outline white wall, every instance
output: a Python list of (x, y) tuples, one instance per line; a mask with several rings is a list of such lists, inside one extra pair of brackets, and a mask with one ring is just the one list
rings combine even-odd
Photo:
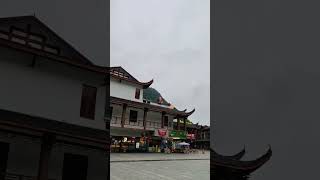
[(24, 175), (31, 176), (37, 176), (38, 174), (38, 166), (40, 155), (41, 144), (39, 139), (32, 139), (28, 137), (20, 136), (15, 135), (11, 137), (8, 137), (7, 134), (0, 131), (0, 141), (3, 142), (9, 143), (9, 149), (7, 165), (7, 172), (11, 173)]
[[(9, 150), (7, 168), (7, 172), (17, 174), (29, 176), (34, 176), (34, 177), (38, 175), (38, 166), (40, 157), (41, 143), (39, 138), (32, 138), (24, 136), (16, 135), (13, 137), (8, 137), (7, 134), (0, 131), (0, 142), (4, 142), (9, 143)], [(107, 172), (109, 164), (106, 152), (99, 150), (89, 149), (84, 147), (67, 145), (63, 144), (55, 144), (52, 149), (49, 164), (49, 178), (57, 180), (61, 180), (62, 178), (64, 153), (69, 153), (81, 155), (84, 155), (88, 157), (88, 165), (87, 180), (98, 180), (107, 179)]]
[(49, 178), (51, 178), (57, 180), (61, 180), (63, 171), (62, 170), (63, 166), (64, 154), (68, 153), (87, 156), (88, 158), (88, 165), (87, 180), (100, 180), (107, 179), (107, 175), (109, 163), (108, 161), (106, 152), (104, 152), (99, 150), (89, 149), (83, 147), (60, 144), (56, 144), (53, 148), (49, 164)]
[[(0, 93), (0, 109), (8, 110), (46, 118), (89, 127), (103, 129), (105, 128), (104, 121), (105, 93), (105, 87), (100, 86), (104, 81), (102, 76), (95, 73), (82, 70), (61, 63), (57, 63), (47, 60), (39, 62), (40, 56), (34, 68), (30, 67), (33, 57), (29, 54), (22, 53), (17, 51), (6, 49), (0, 46), (0, 80), (1, 84)], [(83, 83), (96, 86), (98, 87), (95, 120), (85, 119), (80, 117), (80, 108)]]
[[(110, 83), (110, 96), (116, 97), (133, 101), (142, 102), (143, 102), (143, 91), (142, 86), (137, 85), (123, 81), (120, 82), (120, 81), (113, 78), (111, 78)], [(138, 99), (135, 98), (136, 87), (140, 89), (140, 98)]]

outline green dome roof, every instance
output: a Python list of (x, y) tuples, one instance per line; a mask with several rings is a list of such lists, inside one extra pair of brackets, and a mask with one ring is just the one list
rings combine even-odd
[(159, 97), (161, 97), (163, 101), (162, 105), (168, 105), (169, 107), (170, 103), (167, 102), (156, 89), (150, 87), (146, 89), (144, 89), (143, 94), (143, 99), (144, 99), (153, 103), (159, 103)]

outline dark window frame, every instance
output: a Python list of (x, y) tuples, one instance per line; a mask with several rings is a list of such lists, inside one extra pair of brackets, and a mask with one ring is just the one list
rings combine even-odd
[(140, 99), (140, 94), (141, 90), (142, 89), (136, 88), (135, 95), (135, 99)]
[(163, 119), (164, 123), (164, 126), (168, 127), (169, 125), (169, 120), (168, 116), (164, 116), (164, 121)]
[[(80, 110), (80, 115), (81, 117), (94, 120), (95, 118), (96, 105), (97, 93), (97, 87), (92, 86), (84, 84), (82, 86), (82, 92)], [(93, 93), (91, 94), (88, 93)]]
[(138, 111), (134, 110), (130, 110), (129, 115), (129, 122), (138, 122)]

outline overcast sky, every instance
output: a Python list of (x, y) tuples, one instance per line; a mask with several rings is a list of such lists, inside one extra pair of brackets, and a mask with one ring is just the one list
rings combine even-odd
[(320, 32), (320, 26), (318, 22), (320, 16), (319, 5), (318, 1), (278, 0), (265, 0), (261, 1), (251, 0), (226, 0), (224, 1), (216, 1), (216, 22), (213, 26), (216, 33), (216, 39), (215, 68), (210, 70), (215, 74), (214, 84), (215, 90), (213, 103), (215, 114), (214, 134), (211, 139), (215, 142), (210, 144), (219, 152), (225, 154), (231, 154), (241, 150), (245, 144), (248, 152), (245, 159), (255, 159), (267, 150), (267, 145), (271, 144), (273, 152), (272, 160), (252, 174), (252, 180), (284, 180), (319, 179), (320, 125), (320, 60)]
[(111, 65), (123, 67), (140, 81), (147, 81), (154, 79), (152, 86), (160, 92), (165, 99), (176, 106), (180, 110), (187, 108), (189, 111), (196, 107), (195, 113), (189, 117), (193, 122), (208, 125), (210, 124), (210, 43), (210, 0), (111, 0)]

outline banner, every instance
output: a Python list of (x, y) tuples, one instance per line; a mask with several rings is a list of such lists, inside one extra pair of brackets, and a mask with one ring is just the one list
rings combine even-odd
[(155, 136), (164, 137), (168, 137), (168, 130), (166, 129), (158, 129), (156, 130), (155, 131)]
[(187, 132), (183, 131), (172, 130), (169, 135), (171, 137), (174, 139), (186, 139), (187, 137), (186, 133)]
[(189, 139), (194, 140), (195, 138), (195, 134), (187, 134), (187, 139)]

